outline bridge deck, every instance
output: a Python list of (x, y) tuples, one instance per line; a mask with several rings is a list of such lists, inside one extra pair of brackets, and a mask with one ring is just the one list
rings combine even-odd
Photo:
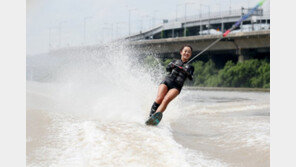
[[(201, 36), (192, 36), (175, 38), (157, 39), (150, 40), (130, 41), (129, 46), (140, 49), (144, 52), (163, 53), (169, 53), (178, 52), (180, 47), (185, 44), (189, 44), (193, 47), (195, 51), (200, 51), (206, 47), (215, 40), (221, 36), (219, 35), (205, 35)], [(241, 32), (230, 34), (211, 48), (208, 50), (230, 50), (235, 49), (266, 48), (270, 48), (270, 32), (268, 29), (263, 31), (245, 32)]]

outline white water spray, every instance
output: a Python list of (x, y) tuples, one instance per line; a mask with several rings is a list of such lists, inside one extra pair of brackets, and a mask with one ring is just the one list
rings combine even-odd
[[(132, 52), (122, 45), (110, 45), (102, 49), (79, 49), (56, 52), (33, 60), (28, 60), (28, 67), (43, 82), (27, 81), (27, 88), (27, 141), (27, 166), (155, 166), (192, 166), (189, 164), (221, 164), (213, 160), (205, 160), (201, 154), (197, 154), (185, 149), (173, 139), (168, 120), (177, 118), (178, 114), (178, 100), (170, 105), (170, 113), (158, 127), (147, 127), (144, 123), (147, 118), (149, 111), (157, 92), (157, 87), (163, 76), (163, 70), (160, 65), (148, 70), (138, 57), (137, 53)], [(154, 73), (160, 74), (155, 79)]]

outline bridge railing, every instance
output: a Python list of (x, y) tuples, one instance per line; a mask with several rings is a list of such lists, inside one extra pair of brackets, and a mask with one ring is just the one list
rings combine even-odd
[[(218, 19), (237, 17), (238, 18), (242, 16), (242, 14), (246, 13), (251, 9), (247, 9), (241, 8), (243, 9), (239, 9), (228, 11), (230, 10), (225, 11), (208, 13), (206, 12), (198, 14), (185, 17), (183, 17), (167, 20), (161, 25), (158, 25), (157, 27), (151, 28), (146, 31), (142, 31), (141, 33), (136, 33), (130, 36), (125, 37), (124, 39), (131, 38), (141, 38), (141, 36), (146, 36), (143, 34), (151, 32), (156, 28), (155, 30), (159, 31), (158, 27), (159, 29), (160, 28), (164, 25), (168, 26), (168, 24), (172, 24), (172, 25), (177, 23), (179, 24), (192, 21)], [(255, 25), (255, 29), (254, 27), (248, 28), (250, 27), (241, 27), (243, 28), (239, 31), (253, 31), (265, 29), (269, 29), (269, 25), (267, 28), (265, 24), (262, 29), (261, 27), (262, 27), (261, 23), (260, 25)], [(268, 10), (264, 10), (260, 8), (256, 14), (254, 14), (260, 17), (264, 16), (264, 19), (266, 19), (270, 18), (270, 11)], [(256, 28), (259, 26), (261, 28)], [(267, 25), (267, 20), (266, 23)]]
[[(184, 17), (181, 17), (173, 19), (167, 20), (166, 23), (181, 22), (187, 22), (193, 20), (201, 20), (212, 19), (219, 18), (234, 17), (238, 17), (242, 16), (242, 14), (247, 12), (247, 11), (251, 9), (238, 9), (234, 10), (231, 10), (218, 12), (214, 12), (208, 13), (206, 12), (193, 15)], [(262, 13), (265, 16), (270, 16), (269, 11), (263, 11), (263, 9), (258, 9), (256, 16), (257, 15), (261, 15), (262, 17)]]

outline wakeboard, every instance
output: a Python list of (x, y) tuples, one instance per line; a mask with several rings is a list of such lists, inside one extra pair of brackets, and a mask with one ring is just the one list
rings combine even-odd
[(153, 114), (145, 123), (146, 125), (150, 125), (157, 126), (161, 120), (162, 118), (162, 114), (163, 116), (162, 112), (157, 112)]

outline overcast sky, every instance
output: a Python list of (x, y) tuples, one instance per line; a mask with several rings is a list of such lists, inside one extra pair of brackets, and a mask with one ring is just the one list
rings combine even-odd
[[(108, 40), (129, 35), (128, 25), (129, 21), (129, 11), (130, 13), (130, 30), (131, 34), (137, 33), (141, 30), (144, 31), (154, 26), (161, 24), (163, 19), (172, 19), (185, 16), (185, 3), (193, 2), (187, 5), (187, 16), (199, 14), (200, 4), (210, 5), (211, 12), (219, 12), (220, 8), (224, 11), (230, 9), (230, 1), (232, 9), (240, 9), (241, 6), (247, 7), (248, 5), (252, 7), (258, 3), (258, 0), (171, 0), (86, 0), (27, 0), (27, 30), (27, 54), (35, 54), (48, 52), (50, 46), (53, 48), (94, 44), (98, 44)], [(263, 9), (270, 5), (268, 1), (264, 4)], [(207, 12), (208, 8), (203, 8), (201, 12)]]

